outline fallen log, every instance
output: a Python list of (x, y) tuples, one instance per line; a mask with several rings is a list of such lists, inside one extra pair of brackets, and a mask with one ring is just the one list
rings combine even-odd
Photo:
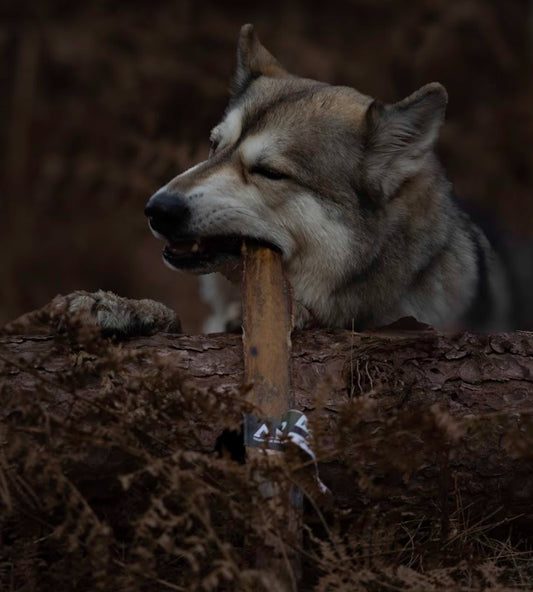
[[(533, 409), (533, 333), (441, 335), (430, 330), (359, 333), (337, 330), (297, 331), (293, 336), (293, 387), (295, 407), (307, 413), (314, 430), (322, 480), (329, 486), (336, 506), (356, 510), (374, 503), (382, 512), (400, 509), (404, 513), (437, 504), (443, 516), (452, 511), (459, 491), (463, 504), (502, 510), (506, 516), (522, 515), (521, 523), (526, 526), (533, 518), (533, 481), (531, 413)], [(161, 367), (176, 369), (176, 388), (193, 390), (200, 397), (209, 392), (227, 402), (239, 394), (243, 377), (242, 336), (234, 334), (199, 336), (161, 334), (117, 343), (107, 341), (109, 350), (122, 357), (119, 370), (98, 363), (99, 355), (63, 337), (35, 335), (5, 336), (0, 338), (0, 367), (4, 411), (11, 415), (17, 411), (8, 402), (15, 394), (35, 399), (47, 387), (41, 403), (54, 411), (55, 417), (84, 417), (86, 405), (104, 390), (137, 379), (139, 364), (146, 370), (138, 397), (155, 396), (150, 390), (150, 379), (161, 375)], [(224, 425), (207, 424), (198, 416), (198, 438), (190, 447), (199, 452), (211, 452)], [(89, 461), (84, 479), (99, 478), (102, 472), (121, 472), (120, 461), (102, 458)]]

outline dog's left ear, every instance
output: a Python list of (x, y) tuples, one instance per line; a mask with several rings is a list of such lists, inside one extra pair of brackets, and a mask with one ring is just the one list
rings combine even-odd
[(237, 69), (234, 76), (232, 87), (233, 94), (239, 94), (243, 92), (252, 80), (262, 75), (272, 77), (283, 77), (289, 75), (279, 63), (261, 43), (251, 24), (246, 24), (241, 28), (239, 37), (237, 53)]
[(419, 172), (424, 165), (425, 157), (431, 152), (439, 133), (439, 129), (444, 119), (447, 97), (446, 89), (439, 83), (429, 83), (400, 102), (385, 106), (377, 101), (370, 104), (365, 117), (365, 140), (364, 169), (365, 180), (369, 190), (386, 199), (390, 197), (403, 181)]

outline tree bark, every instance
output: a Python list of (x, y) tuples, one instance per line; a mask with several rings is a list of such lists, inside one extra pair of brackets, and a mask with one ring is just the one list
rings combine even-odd
[[(335, 505), (356, 511), (372, 503), (380, 511), (423, 511), (424, 506), (439, 504), (445, 520), (455, 511), (459, 493), (462, 505), (500, 509), (507, 517), (521, 515), (521, 524), (527, 527), (533, 519), (533, 478), (531, 412), (533, 408), (533, 333), (441, 335), (430, 330), (359, 333), (337, 330), (298, 331), (293, 335), (292, 368), (295, 407), (305, 412), (315, 427), (315, 444), (321, 478), (330, 488)], [(183, 387), (219, 392), (239, 388), (243, 380), (243, 356), (241, 335), (231, 334), (196, 336), (161, 334), (115, 344), (125, 353), (147, 353), (179, 370)], [(43, 380), (50, 385), (74, 368), (86, 364), (92, 354), (53, 336), (16, 335), (0, 337), (0, 374), (12, 390), (34, 396)], [(224, 425), (203, 426), (197, 451), (211, 452)], [(79, 388), (86, 399), (99, 390), (104, 378), (96, 373), (91, 382)], [(58, 388), (55, 413), (71, 413), (66, 394)], [(390, 449), (400, 450), (405, 446), (405, 461), (386, 463)], [(126, 357), (120, 372), (126, 378), (133, 370), (135, 361)], [(426, 449), (425, 460), (412, 467), (409, 461)], [(93, 467), (96, 475), (102, 467)], [(112, 469), (120, 472), (120, 464)]]

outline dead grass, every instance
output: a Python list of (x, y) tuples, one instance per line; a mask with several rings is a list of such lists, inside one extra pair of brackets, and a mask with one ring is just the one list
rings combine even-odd
[[(380, 478), (382, 474), (416, 475), (458, 449), (464, 433), (483, 437), (489, 425), (480, 430), (434, 407), (418, 413), (379, 411), (367, 396), (349, 397), (339, 411), (335, 438), (318, 420), (314, 425), (318, 457), (341, 460), (363, 498), (378, 500), (362, 506), (333, 503), (319, 492), (307, 462), (292, 450), (282, 471), (272, 472), (263, 459), (243, 464), (216, 455), (206, 445), (206, 433), (240, 425), (242, 413), (251, 411), (243, 392), (199, 392), (185, 385), (182, 374), (155, 354), (130, 350), (91, 331), (67, 324), (67, 333), (57, 334), (47, 356), (16, 359), (0, 350), (0, 392), (3, 404), (0, 467), (0, 535), (0, 588), (10, 592), (60, 590), (214, 590), (273, 591), (279, 589), (273, 573), (255, 567), (255, 549), (267, 535), (280, 537), (288, 552), (295, 548), (302, 558), (304, 575), (300, 589), (317, 592), (350, 591), (533, 591), (533, 557), (530, 540), (519, 516), (507, 516), (501, 509), (464, 504), (460, 483), (453, 484), (445, 514), (438, 487), (421, 508), (399, 497), (389, 503), (375, 494), (391, 486)], [(304, 490), (306, 501), (303, 540), (292, 540), (284, 527), (289, 512), (287, 488), (295, 482)], [(266, 505), (251, 474), (259, 469), (280, 486), (281, 514)], [(60, 378), (35, 370), (53, 366), (54, 355), (67, 349), (76, 361)], [(22, 391), (10, 378), (14, 372), (34, 377)], [(487, 417), (485, 422), (495, 421), (507, 431), (501, 418)]]

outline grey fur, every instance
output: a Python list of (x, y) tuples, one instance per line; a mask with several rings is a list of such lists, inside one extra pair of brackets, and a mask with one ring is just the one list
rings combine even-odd
[[(183, 237), (208, 242), (212, 236), (229, 235), (262, 240), (281, 249), (285, 270), (293, 288), (296, 327), (301, 327), (312, 321), (325, 326), (367, 328), (382, 326), (408, 315), (440, 328), (505, 329), (510, 324), (510, 296), (505, 270), (481, 230), (474, 225), (452, 199), (451, 186), (433, 150), (448, 100), (445, 89), (438, 83), (430, 83), (398, 103), (386, 106), (353, 89), (288, 75), (257, 38), (250, 24), (241, 29), (233, 97), (223, 120), (211, 133), (215, 148), (209, 159), (172, 180), (153, 196), (148, 205), (171, 203), (187, 214), (176, 220), (176, 226), (155, 235), (178, 245)], [(198, 273), (218, 271), (238, 273), (239, 261), (233, 256), (216, 257), (195, 266), (193, 256), (187, 268)]]
[(41, 309), (25, 314), (2, 327), (1, 332), (7, 334), (31, 334), (50, 333), (50, 331), (61, 331), (71, 328), (84, 332), (96, 331), (108, 336), (115, 336), (121, 338), (154, 334), (160, 332), (181, 333), (181, 323), (176, 313), (161, 303), (148, 299), (130, 299), (118, 296), (112, 292), (100, 290), (91, 293), (79, 290), (66, 295), (58, 295)]
[(181, 323), (175, 312), (159, 302), (148, 299), (128, 299), (117, 295), (109, 291), (98, 290), (97, 292), (90, 293), (83, 291), (77, 291), (66, 296), (58, 296), (51, 302), (52, 310), (56, 312), (56, 317), (61, 318), (58, 313), (62, 307), (70, 319), (78, 319), (85, 325), (94, 325), (100, 328), (104, 333), (117, 335), (123, 337), (138, 335), (149, 335), (159, 332), (181, 332)]

